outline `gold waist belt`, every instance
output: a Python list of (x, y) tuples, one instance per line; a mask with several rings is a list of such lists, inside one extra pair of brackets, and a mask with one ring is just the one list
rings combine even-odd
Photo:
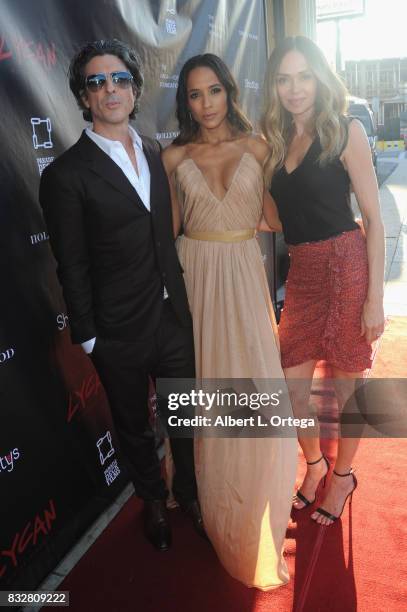
[(256, 230), (252, 229), (242, 230), (219, 232), (186, 232), (185, 235), (186, 237), (191, 239), (204, 241), (225, 242), (229, 243), (234, 242), (239, 242), (251, 239), (255, 237)]

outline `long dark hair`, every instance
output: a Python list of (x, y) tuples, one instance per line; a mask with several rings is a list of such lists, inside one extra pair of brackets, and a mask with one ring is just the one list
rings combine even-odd
[(229, 123), (237, 132), (249, 133), (253, 130), (251, 124), (238, 105), (238, 97), (239, 91), (235, 80), (226, 64), (217, 56), (211, 53), (207, 53), (202, 55), (198, 55), (191, 58), (185, 63), (180, 73), (176, 98), (176, 114), (179, 124), (180, 135), (172, 142), (176, 145), (183, 145), (189, 142), (196, 140), (199, 132), (199, 124), (194, 120), (189, 111), (188, 100), (187, 84), (189, 73), (194, 69), (200, 67), (205, 67), (211, 69), (216, 75), (226, 91), (228, 108), (227, 119)]
[(80, 49), (72, 59), (69, 66), (68, 75), (70, 88), (76, 99), (79, 107), (83, 112), (84, 121), (92, 121), (91, 111), (84, 104), (82, 98), (85, 92), (85, 76), (84, 71), (85, 67), (93, 57), (107, 55), (107, 54), (116, 56), (124, 63), (133, 77), (133, 89), (135, 96), (135, 105), (128, 118), (133, 119), (138, 111), (138, 100), (141, 95), (144, 81), (142, 72), (141, 61), (136, 51), (125, 43), (117, 39), (101, 40), (87, 43), (84, 47)]

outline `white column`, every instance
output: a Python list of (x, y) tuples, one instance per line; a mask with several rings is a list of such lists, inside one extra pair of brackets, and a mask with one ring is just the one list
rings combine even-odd
[(301, 35), (302, 34), (314, 40), (316, 40), (316, 0), (303, 0), (299, 2)]
[(314, 40), (316, 39), (316, 0), (285, 0), (284, 4), (286, 28), (286, 36), (292, 36), (301, 35), (306, 36)]

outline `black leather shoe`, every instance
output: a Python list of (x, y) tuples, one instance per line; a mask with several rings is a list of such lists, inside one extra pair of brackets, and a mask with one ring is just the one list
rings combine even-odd
[(144, 533), (147, 538), (158, 551), (165, 551), (169, 549), (172, 541), (170, 525), (168, 519), (166, 507), (164, 500), (145, 500), (144, 505)]
[(194, 500), (186, 504), (181, 505), (181, 508), (184, 513), (191, 518), (195, 531), (202, 537), (207, 540), (209, 540), (204, 527), (203, 520), (200, 507), (198, 500)]

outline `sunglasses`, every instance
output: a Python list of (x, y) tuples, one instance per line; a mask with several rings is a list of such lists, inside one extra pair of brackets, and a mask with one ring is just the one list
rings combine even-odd
[(110, 76), (112, 83), (122, 89), (126, 89), (130, 87), (133, 81), (133, 76), (129, 72), (123, 71), (116, 71), (109, 74), (101, 73), (93, 74), (86, 77), (85, 82), (85, 86), (89, 91), (94, 92), (100, 91), (104, 86), (107, 80), (107, 77)]

